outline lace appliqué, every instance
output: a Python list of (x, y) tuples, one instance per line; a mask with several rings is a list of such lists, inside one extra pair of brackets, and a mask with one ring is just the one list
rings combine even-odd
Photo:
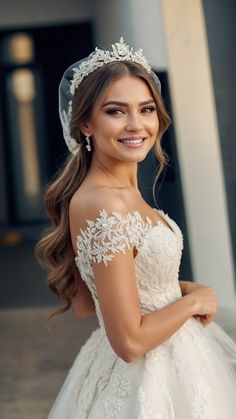
[(105, 419), (114, 419), (118, 418), (119, 413), (123, 407), (126, 397), (131, 393), (131, 387), (130, 382), (127, 376), (126, 377), (127, 366), (124, 361), (118, 358), (117, 363), (114, 369), (114, 373), (111, 378), (109, 395), (105, 401), (105, 407), (104, 405), (105, 413)]
[(81, 230), (81, 234), (77, 236), (77, 246), (78, 254), (76, 261), (80, 260), (100, 263), (103, 262), (107, 267), (107, 263), (113, 259), (115, 254), (120, 253), (124, 254), (126, 248), (130, 249), (133, 246), (138, 246), (140, 245), (145, 234), (152, 226), (152, 222), (147, 217), (145, 222), (139, 213), (135, 211), (126, 215), (122, 215), (114, 212), (109, 216), (104, 209), (99, 211), (99, 216), (95, 221), (91, 220), (87, 220), (88, 227), (84, 230)]
[[(87, 415), (90, 408), (91, 403), (90, 399), (91, 399), (90, 391), (89, 393), (84, 390), (84, 385), (91, 370), (91, 366), (94, 361), (94, 356), (97, 350), (101, 344), (104, 338), (99, 329), (96, 329), (91, 335), (86, 342), (81, 348), (79, 354), (75, 360), (72, 366), (68, 375), (68, 379), (71, 380), (71, 395), (73, 395), (71, 407), (71, 411), (70, 415), (68, 419), (81, 419)], [(75, 373), (75, 371), (79, 371), (79, 374)], [(93, 373), (93, 378), (95, 378), (95, 373)], [(80, 412), (80, 416), (78, 416), (78, 411)]]
[[(188, 387), (190, 410), (191, 411), (189, 415), (190, 419), (206, 419), (206, 408), (211, 390), (211, 386), (207, 383), (206, 373), (210, 358), (210, 352), (208, 348), (206, 337), (205, 338), (204, 334), (198, 329), (202, 327), (193, 319), (189, 319), (170, 339), (170, 343), (172, 347), (172, 361), (176, 371), (179, 381)], [(183, 357), (183, 349), (188, 345), (193, 348), (200, 360), (197, 362), (193, 363), (191, 356), (188, 359), (187, 352), (184, 359)]]
[(97, 396), (100, 395), (108, 383), (113, 370), (114, 366), (117, 361), (117, 356), (111, 348), (107, 339), (100, 328), (93, 333), (89, 346), (89, 358), (85, 350), (88, 346), (88, 343), (85, 344), (78, 358), (79, 363), (75, 364), (77, 373), (74, 377), (74, 381), (73, 388), (75, 400), (73, 406), (71, 416), (67, 419), (83, 419), (88, 417), (93, 405), (93, 403)]
[(168, 352), (169, 352), (167, 343), (163, 343), (163, 344), (159, 346), (155, 349), (146, 353), (145, 356), (145, 369), (151, 378), (158, 382), (160, 391), (162, 395), (163, 400), (165, 400), (166, 409), (168, 410), (168, 419), (175, 419), (175, 415), (174, 408), (170, 394), (168, 388), (166, 380), (166, 372), (165, 370), (166, 360), (168, 357)]
[(137, 419), (162, 419), (161, 415), (153, 412), (153, 410), (150, 402), (145, 391), (140, 386), (138, 394), (138, 399), (140, 408), (140, 412)]

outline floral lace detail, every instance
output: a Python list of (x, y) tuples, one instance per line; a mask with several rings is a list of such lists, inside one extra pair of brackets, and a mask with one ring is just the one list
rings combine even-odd
[(168, 412), (168, 419), (175, 419), (175, 415), (174, 408), (166, 380), (166, 374), (165, 367), (168, 357), (169, 350), (167, 342), (159, 346), (155, 349), (145, 354), (145, 369), (150, 377), (155, 381), (158, 382), (161, 395), (163, 400), (165, 400), (165, 405)]
[[(83, 419), (88, 417), (91, 408), (95, 397), (105, 386), (113, 369), (114, 364), (116, 360), (116, 356), (110, 346), (107, 339), (102, 332), (100, 328), (97, 328), (92, 334), (85, 344), (82, 347), (78, 357), (75, 361), (71, 369), (71, 373), (75, 369), (79, 372), (73, 376), (73, 387), (74, 401), (70, 419)], [(102, 367), (104, 372), (101, 374)], [(103, 368), (104, 364), (107, 368)], [(106, 383), (104, 382), (106, 378)]]
[[(186, 404), (186, 410), (189, 409), (188, 414), (190, 419), (206, 419), (206, 407), (209, 400), (209, 395), (211, 392), (211, 387), (208, 383), (206, 377), (206, 373), (210, 360), (210, 351), (208, 347), (207, 340), (204, 334), (201, 330), (202, 325), (199, 325), (195, 319), (190, 319), (173, 335), (165, 342), (153, 350), (145, 354), (145, 369), (148, 375), (160, 383), (160, 387), (168, 409), (168, 418), (175, 418), (174, 410), (166, 380), (166, 374), (164, 366), (168, 363), (169, 358), (179, 382), (186, 388), (188, 396), (188, 407)], [(191, 348), (191, 351), (196, 351), (195, 360), (200, 356), (200, 360), (193, 364), (192, 354), (186, 352), (186, 347)]]
[(76, 260), (80, 259), (99, 263), (103, 261), (105, 265), (112, 260), (115, 254), (120, 253), (125, 253), (126, 248), (130, 249), (131, 246), (140, 245), (142, 239), (152, 226), (151, 220), (147, 217), (145, 222), (139, 213), (135, 211), (126, 215), (122, 215), (118, 213), (114, 212), (110, 215), (103, 209), (99, 211), (99, 215), (95, 221), (91, 220), (87, 220), (88, 227), (84, 230), (81, 230), (81, 234), (77, 236), (77, 243), (78, 255)]
[(145, 391), (140, 386), (138, 394), (138, 399), (140, 407), (140, 412), (137, 419), (162, 419), (161, 415), (153, 412), (152, 404), (150, 402)]
[(104, 419), (114, 419), (118, 418), (119, 413), (123, 406), (124, 402), (126, 398), (130, 393), (131, 389), (130, 381), (126, 375), (127, 370), (125, 362), (118, 358), (117, 363), (114, 369), (114, 373), (111, 378), (110, 383), (110, 388), (109, 395), (105, 401), (105, 415)]
[[(210, 351), (208, 347), (207, 340), (201, 329), (203, 327), (194, 319), (189, 319), (180, 330), (175, 333), (169, 340), (169, 343), (171, 347), (173, 365), (175, 366), (176, 373), (179, 380), (183, 385), (187, 387), (188, 397), (190, 410), (189, 415), (189, 419), (206, 419), (206, 407), (209, 401), (209, 396), (211, 392), (211, 387), (207, 381), (206, 373), (210, 360)], [(193, 364), (192, 359), (192, 353), (191, 356), (187, 354), (185, 349), (185, 355), (183, 358), (183, 350), (188, 346), (191, 347), (196, 359), (199, 357), (199, 361)]]

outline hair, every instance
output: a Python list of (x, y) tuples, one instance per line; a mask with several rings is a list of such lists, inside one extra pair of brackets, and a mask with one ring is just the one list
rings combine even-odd
[(69, 223), (69, 206), (71, 198), (83, 181), (89, 168), (93, 152), (87, 152), (86, 147), (85, 135), (81, 131), (79, 127), (91, 117), (93, 109), (101, 103), (111, 83), (117, 78), (125, 76), (136, 76), (141, 78), (148, 86), (156, 103), (159, 122), (159, 129), (153, 149), (159, 162), (159, 168), (154, 182), (153, 193), (157, 179), (168, 162), (167, 156), (161, 146), (161, 138), (171, 122), (170, 118), (165, 110), (165, 106), (152, 74), (147, 72), (145, 68), (139, 64), (127, 61), (113, 62), (105, 65), (91, 73), (84, 79), (76, 90), (72, 102), (72, 114), (70, 128), (71, 137), (75, 139), (78, 144), (78, 151), (76, 155), (70, 154), (52, 182), (47, 188), (44, 200), (46, 212), (52, 223), (50, 230), (45, 232), (40, 241), (36, 244), (35, 251), (36, 257), (48, 273), (48, 287), (65, 303), (62, 307), (51, 314), (49, 318), (57, 314), (67, 311), (70, 307), (78, 288), (78, 269), (75, 264), (73, 247), (71, 241)]

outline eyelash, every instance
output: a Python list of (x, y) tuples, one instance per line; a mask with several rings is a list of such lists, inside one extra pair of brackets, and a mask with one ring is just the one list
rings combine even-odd
[[(121, 111), (122, 114), (123, 113), (125, 112), (121, 109), (117, 108), (111, 108), (106, 111), (107, 114), (115, 115), (119, 115)], [(156, 111), (157, 108), (154, 106), (147, 106), (143, 108), (142, 109), (141, 111), (145, 110), (145, 112), (145, 113), (151, 113), (155, 111)], [(149, 111), (147, 112), (146, 111), (147, 109)]]

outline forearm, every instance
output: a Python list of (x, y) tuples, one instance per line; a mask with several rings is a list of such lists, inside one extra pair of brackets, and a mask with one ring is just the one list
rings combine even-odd
[(203, 286), (202, 284), (197, 283), (190, 281), (183, 280), (179, 280), (179, 283), (181, 290), (183, 296), (188, 294), (193, 291), (193, 290)]
[(147, 352), (153, 349), (159, 345), (164, 342), (169, 338), (190, 318), (195, 314), (195, 310), (194, 303), (191, 296), (187, 295), (172, 303), (166, 307), (158, 311), (154, 311), (154, 312), (143, 315), (142, 317), (137, 339), (138, 344), (137, 355), (142, 356)]
[(179, 280), (179, 283), (181, 290), (183, 296), (187, 294), (188, 292), (188, 287), (192, 285), (193, 283), (194, 282), (183, 280)]

